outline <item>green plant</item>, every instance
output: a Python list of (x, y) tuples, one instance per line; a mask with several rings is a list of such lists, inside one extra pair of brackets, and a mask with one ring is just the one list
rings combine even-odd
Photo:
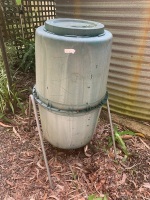
[(35, 45), (34, 41), (32, 41), (22, 40), (22, 44), (24, 48), (23, 51), (24, 52), (22, 60), (20, 64), (20, 68), (24, 71), (26, 72), (29, 71), (35, 71)]
[[(122, 138), (122, 136), (126, 135), (130, 135), (134, 136), (136, 134), (133, 132), (128, 130), (124, 131), (118, 131), (118, 129), (115, 125), (114, 129), (114, 133), (115, 141), (116, 141), (118, 145), (122, 150), (125, 154), (126, 155), (128, 155), (128, 151), (125, 143)], [(113, 142), (112, 143), (112, 139), (113, 138), (109, 137), (109, 145), (108, 143), (109, 147), (112, 146)]]
[[(9, 88), (6, 73), (4, 67), (4, 65), (1, 53), (0, 51), (0, 116), (1, 116), (0, 118), (3, 118), (5, 114), (6, 113), (11, 111), (12, 113), (16, 113), (15, 112), (18, 108), (22, 110), (23, 112), (24, 108), (23, 104), (21, 100), (21, 95), (23, 91), (17, 90), (17, 89), (14, 83), (11, 88), (11, 89)], [(13, 66), (16, 62), (17, 55), (16, 54), (15, 47), (11, 44), (13, 43), (7, 42), (6, 47), (7, 54), (9, 62), (10, 67), (12, 72), (13, 72), (12, 67), (13, 69)]]
[[(13, 73), (13, 67), (18, 61), (17, 55), (16, 48), (13, 43), (14, 42), (8, 41), (6, 43), (5, 41), (5, 46), (8, 59), (10, 68), (10, 69)], [(3, 60), (1, 52), (1, 48), (0, 51), (0, 68), (3, 67), (4, 67)]]
[(104, 197), (97, 197), (93, 194), (94, 195), (90, 195), (88, 198), (88, 200), (108, 200), (107, 196), (105, 194)]
[(0, 68), (0, 81), (1, 85), (0, 90), (0, 113), (3, 114), (3, 113), (10, 112), (10, 110), (14, 114), (17, 109), (18, 108), (22, 110), (23, 112), (23, 105), (21, 101), (21, 95), (23, 91), (18, 91), (15, 86), (16, 85), (12, 85), (12, 86), (11, 90), (8, 86), (7, 78), (5, 72), (3, 68)]
[(21, 5), (21, 0), (16, 0), (16, 4), (19, 5)]

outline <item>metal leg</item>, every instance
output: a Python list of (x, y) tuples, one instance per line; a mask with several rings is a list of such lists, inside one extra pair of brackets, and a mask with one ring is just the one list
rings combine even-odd
[(38, 131), (39, 136), (42, 149), (43, 154), (46, 167), (48, 175), (49, 182), (50, 184), (50, 186), (53, 190), (53, 186), (52, 182), (49, 168), (47, 159), (45, 150), (43, 140), (40, 126), (37, 112), (35, 101), (33, 95), (30, 95), (29, 100), (29, 126), (30, 124), (31, 107), (31, 103), (32, 103), (35, 116), (37, 125)]
[(111, 128), (111, 132), (113, 143), (114, 150), (115, 156), (115, 160), (117, 157), (116, 147), (115, 140), (114, 133), (112, 121), (110, 110), (109, 102), (107, 98), (107, 106), (109, 118)]
[(31, 105), (32, 103), (30, 95), (29, 98), (29, 109), (28, 113), (29, 119), (28, 121), (29, 131), (31, 127)]

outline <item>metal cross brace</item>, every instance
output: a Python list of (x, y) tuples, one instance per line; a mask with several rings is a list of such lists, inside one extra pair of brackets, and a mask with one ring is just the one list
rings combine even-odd
[[(29, 97), (29, 127), (30, 129), (31, 115), (31, 103), (33, 106), (33, 108), (36, 121), (38, 132), (40, 140), (42, 150), (43, 154), (46, 167), (49, 181), (50, 185), (50, 187), (53, 189), (54, 188), (52, 182), (50, 173), (50, 169), (49, 168), (47, 159), (45, 150), (44, 146), (43, 139), (40, 126), (39, 120), (38, 116), (37, 111), (35, 100), (33, 95), (31, 94)], [(113, 126), (111, 116), (109, 104), (108, 98), (107, 100), (107, 107), (109, 119), (111, 130), (111, 134), (113, 142), (114, 151), (115, 155), (115, 160), (117, 157), (116, 147), (115, 140)]]

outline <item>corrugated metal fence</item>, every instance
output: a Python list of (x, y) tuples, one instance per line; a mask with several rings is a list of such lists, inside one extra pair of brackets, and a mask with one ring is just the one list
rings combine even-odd
[(89, 0), (56, 0), (56, 11), (57, 17), (65, 17), (80, 18), (94, 20), (99, 21), (105, 25), (106, 29), (112, 32), (114, 37), (113, 40), (112, 54), (109, 77), (108, 84), (108, 90), (110, 95), (110, 99), (111, 109), (119, 113), (142, 119), (150, 120), (150, 0), (100, 0), (102, 1), (96, 0), (91, 1)]

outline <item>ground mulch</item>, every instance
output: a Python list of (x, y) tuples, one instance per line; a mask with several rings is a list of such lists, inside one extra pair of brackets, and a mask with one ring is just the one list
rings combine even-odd
[[(0, 121), (0, 200), (48, 200), (52, 199), (61, 200), (86, 200), (90, 195), (95, 194), (96, 197), (102, 197), (106, 195), (108, 200), (146, 200), (150, 199), (150, 141), (145, 138), (135, 136), (125, 141), (130, 154), (127, 158), (121, 150), (117, 147), (118, 160), (114, 159), (113, 147), (108, 148), (108, 140), (110, 133), (110, 127), (109, 122), (101, 118), (96, 129), (96, 133), (90, 143), (86, 147), (75, 150), (64, 150), (58, 149), (52, 146), (45, 140), (44, 143), (52, 178), (54, 189), (50, 188), (42, 153), (34, 116), (32, 116), (31, 125), (31, 131), (28, 130), (28, 117), (21, 117), (20, 115), (16, 115), (13, 119), (13, 123), (8, 125)], [(119, 129), (124, 130), (127, 128), (117, 125)]]
[[(0, 122), (0, 200), (83, 200), (87, 200), (90, 195), (95, 194), (96, 197), (102, 197), (107, 196), (107, 200), (150, 200), (150, 141), (144, 137), (134, 136), (127, 140), (125, 140), (130, 156), (126, 157), (124, 153), (117, 146), (117, 160), (114, 159), (114, 152), (112, 147), (108, 148), (108, 142), (110, 135), (110, 126), (108, 120), (103, 118), (103, 114), (102, 114), (97, 126), (96, 131), (90, 143), (85, 147), (74, 150), (62, 150), (54, 147), (45, 140), (44, 143), (51, 173), (52, 180), (54, 187), (53, 191), (50, 187), (44, 161), (34, 116), (32, 111), (31, 128), (29, 131), (28, 122), (28, 116), (23, 116), (20, 114), (14, 116), (10, 116), (12, 123)], [(28, 100), (27, 100), (35, 82), (35, 78), (34, 74), (26, 73), (21, 73), (19, 70), (17, 77), (17, 86), (19, 90), (29, 88), (23, 93), (24, 97), (25, 105), (27, 105)], [(115, 124), (119, 130), (126, 130), (126, 127)], [(150, 127), (150, 122), (146, 124)]]

